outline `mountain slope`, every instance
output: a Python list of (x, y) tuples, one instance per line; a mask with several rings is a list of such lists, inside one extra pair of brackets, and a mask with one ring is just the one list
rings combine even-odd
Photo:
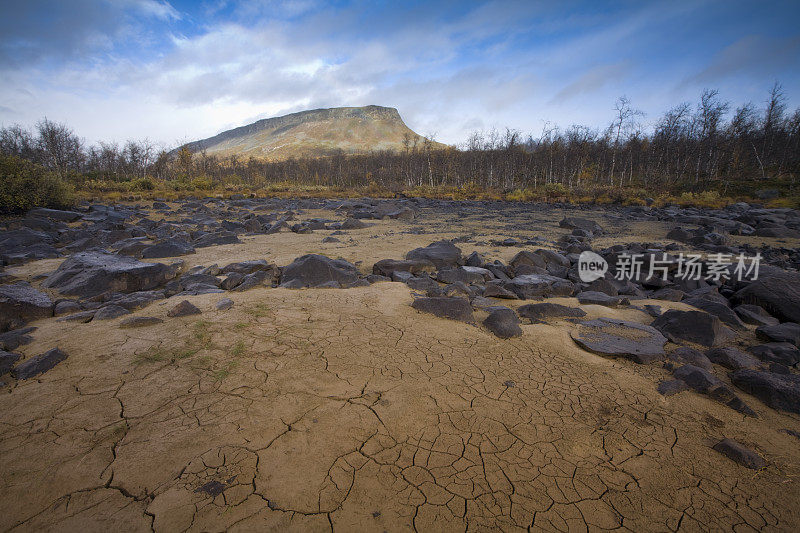
[[(213, 137), (189, 143), (185, 145), (194, 153), (205, 150), (207, 154), (223, 157), (234, 155), (245, 159), (251, 157), (259, 159), (280, 160), (292, 157), (319, 157), (333, 154), (340, 150), (346, 153), (363, 153), (372, 150), (385, 150), (400, 151), (404, 149), (404, 138), (414, 139), (418, 136), (420, 144), (424, 139), (406, 126), (396, 109), (372, 105), (363, 107), (346, 107), (305, 111), (274, 118), (260, 120), (251, 124), (223, 132)], [(444, 148), (440, 143), (434, 143), (435, 148)]]

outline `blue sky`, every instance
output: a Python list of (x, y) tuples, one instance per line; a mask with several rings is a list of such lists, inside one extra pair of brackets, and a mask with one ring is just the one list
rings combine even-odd
[(200, 138), (259, 119), (310, 108), (375, 104), (396, 107), (411, 128), (447, 143), (461, 143), (472, 130), (509, 127), (538, 135), (546, 123), (563, 127), (577, 123), (602, 128), (612, 119), (614, 100), (624, 94), (644, 113), (643, 126), (650, 127), (667, 108), (683, 101), (696, 102), (703, 88), (716, 88), (734, 107), (749, 100), (760, 107), (774, 81), (782, 82), (791, 110), (800, 104), (800, 1), (694, 1), (400, 2), (234, 1), (124, 0), (16, 1), (0, 0), (0, 123), (31, 125), (43, 116), (67, 123), (88, 141), (147, 138), (168, 146)]

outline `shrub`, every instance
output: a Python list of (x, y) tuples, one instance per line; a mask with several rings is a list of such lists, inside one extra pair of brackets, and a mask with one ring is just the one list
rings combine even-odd
[(213, 183), (211, 178), (203, 176), (204, 177), (198, 177), (194, 178), (191, 182), (192, 187), (197, 190), (208, 190), (213, 189)]
[(34, 207), (67, 208), (74, 204), (74, 191), (71, 185), (62, 180), (54, 173), (48, 171), (40, 165), (9, 155), (0, 155), (0, 213), (7, 214), (24, 212)]
[(131, 182), (131, 190), (147, 191), (155, 190), (155, 184), (150, 177), (144, 177), (136, 179)]

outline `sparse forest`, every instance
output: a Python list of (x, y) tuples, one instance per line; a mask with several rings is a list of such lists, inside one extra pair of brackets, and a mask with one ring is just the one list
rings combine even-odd
[(795, 181), (800, 172), (800, 109), (789, 111), (783, 89), (776, 82), (762, 105), (746, 104), (733, 109), (716, 90), (705, 90), (697, 103), (679, 103), (651, 122), (624, 96), (615, 101), (613, 121), (603, 130), (577, 125), (562, 129), (546, 124), (537, 135), (510, 130), (472, 133), (463, 145), (436, 151), (428, 138), (406, 138), (402, 152), (375, 152), (359, 155), (331, 153), (319, 158), (269, 161), (231, 157), (222, 159), (205, 153), (190, 153), (185, 147), (170, 151), (147, 141), (129, 141), (121, 145), (109, 143), (87, 146), (68, 126), (43, 119), (32, 132), (16, 125), (0, 129), (0, 154), (27, 160), (73, 185), (78, 191), (113, 192), (160, 190), (258, 190), (276, 186), (317, 186), (343, 189), (368, 187), (389, 191), (410, 191), (422, 194), (448, 188), (498, 191), (511, 199), (536, 199), (542, 189), (557, 197), (590, 190), (611, 194), (638, 191), (646, 195), (712, 192), (724, 196), (746, 196), (763, 187), (778, 187), (784, 197), (796, 197)]

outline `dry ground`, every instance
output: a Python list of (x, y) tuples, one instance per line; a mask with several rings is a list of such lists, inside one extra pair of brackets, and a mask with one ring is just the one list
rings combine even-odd
[[(146, 531), (290, 530), (323, 531), (593, 530), (625, 529), (634, 531), (800, 529), (800, 440), (780, 430), (800, 430), (800, 417), (772, 411), (753, 397), (741, 395), (760, 415), (753, 419), (689, 391), (665, 399), (656, 392), (656, 382), (669, 374), (663, 368), (607, 359), (580, 350), (569, 337), (569, 322), (523, 326), (523, 337), (502, 341), (478, 326), (423, 315), (412, 309), (410, 289), (400, 283), (379, 283), (368, 287), (339, 290), (254, 289), (246, 292), (189, 297), (204, 313), (196, 317), (167, 318), (166, 312), (183, 297), (157, 302), (135, 314), (164, 318), (165, 323), (138, 329), (119, 329), (117, 320), (76, 324), (47, 319), (37, 322), (34, 342), (19, 349), (28, 357), (58, 345), (70, 358), (36, 379), (7, 386), (0, 399), (0, 526), (3, 530)], [(206, 248), (184, 258), (189, 266), (263, 258), (285, 265), (302, 253), (319, 252), (357, 262), (366, 273), (377, 259), (401, 257), (407, 251), (435, 240), (474, 234), (474, 241), (460, 245), (507, 261), (519, 248), (493, 248), (489, 240), (511, 236), (555, 238), (558, 214), (545, 220), (533, 216), (499, 220), (494, 214), (427, 215), (413, 223), (386, 221), (341, 237), (343, 243), (320, 244), (327, 231), (303, 235), (289, 233), (245, 238), (243, 244)], [(760, 472), (748, 470), (710, 449), (722, 437), (731, 437), (758, 450), (770, 465)], [(662, 238), (667, 229), (656, 223), (628, 226), (597, 218), (614, 232), (608, 242)], [(58, 260), (44, 260), (14, 269), (17, 276), (32, 279), (57, 267)], [(607, 316), (647, 321), (643, 312), (584, 306), (590, 317)], [(226, 295), (236, 302), (230, 311), (214, 311), (214, 303)], [(329, 212), (308, 212), (304, 216), (334, 216)], [(553, 300), (578, 305), (572, 299)]]

